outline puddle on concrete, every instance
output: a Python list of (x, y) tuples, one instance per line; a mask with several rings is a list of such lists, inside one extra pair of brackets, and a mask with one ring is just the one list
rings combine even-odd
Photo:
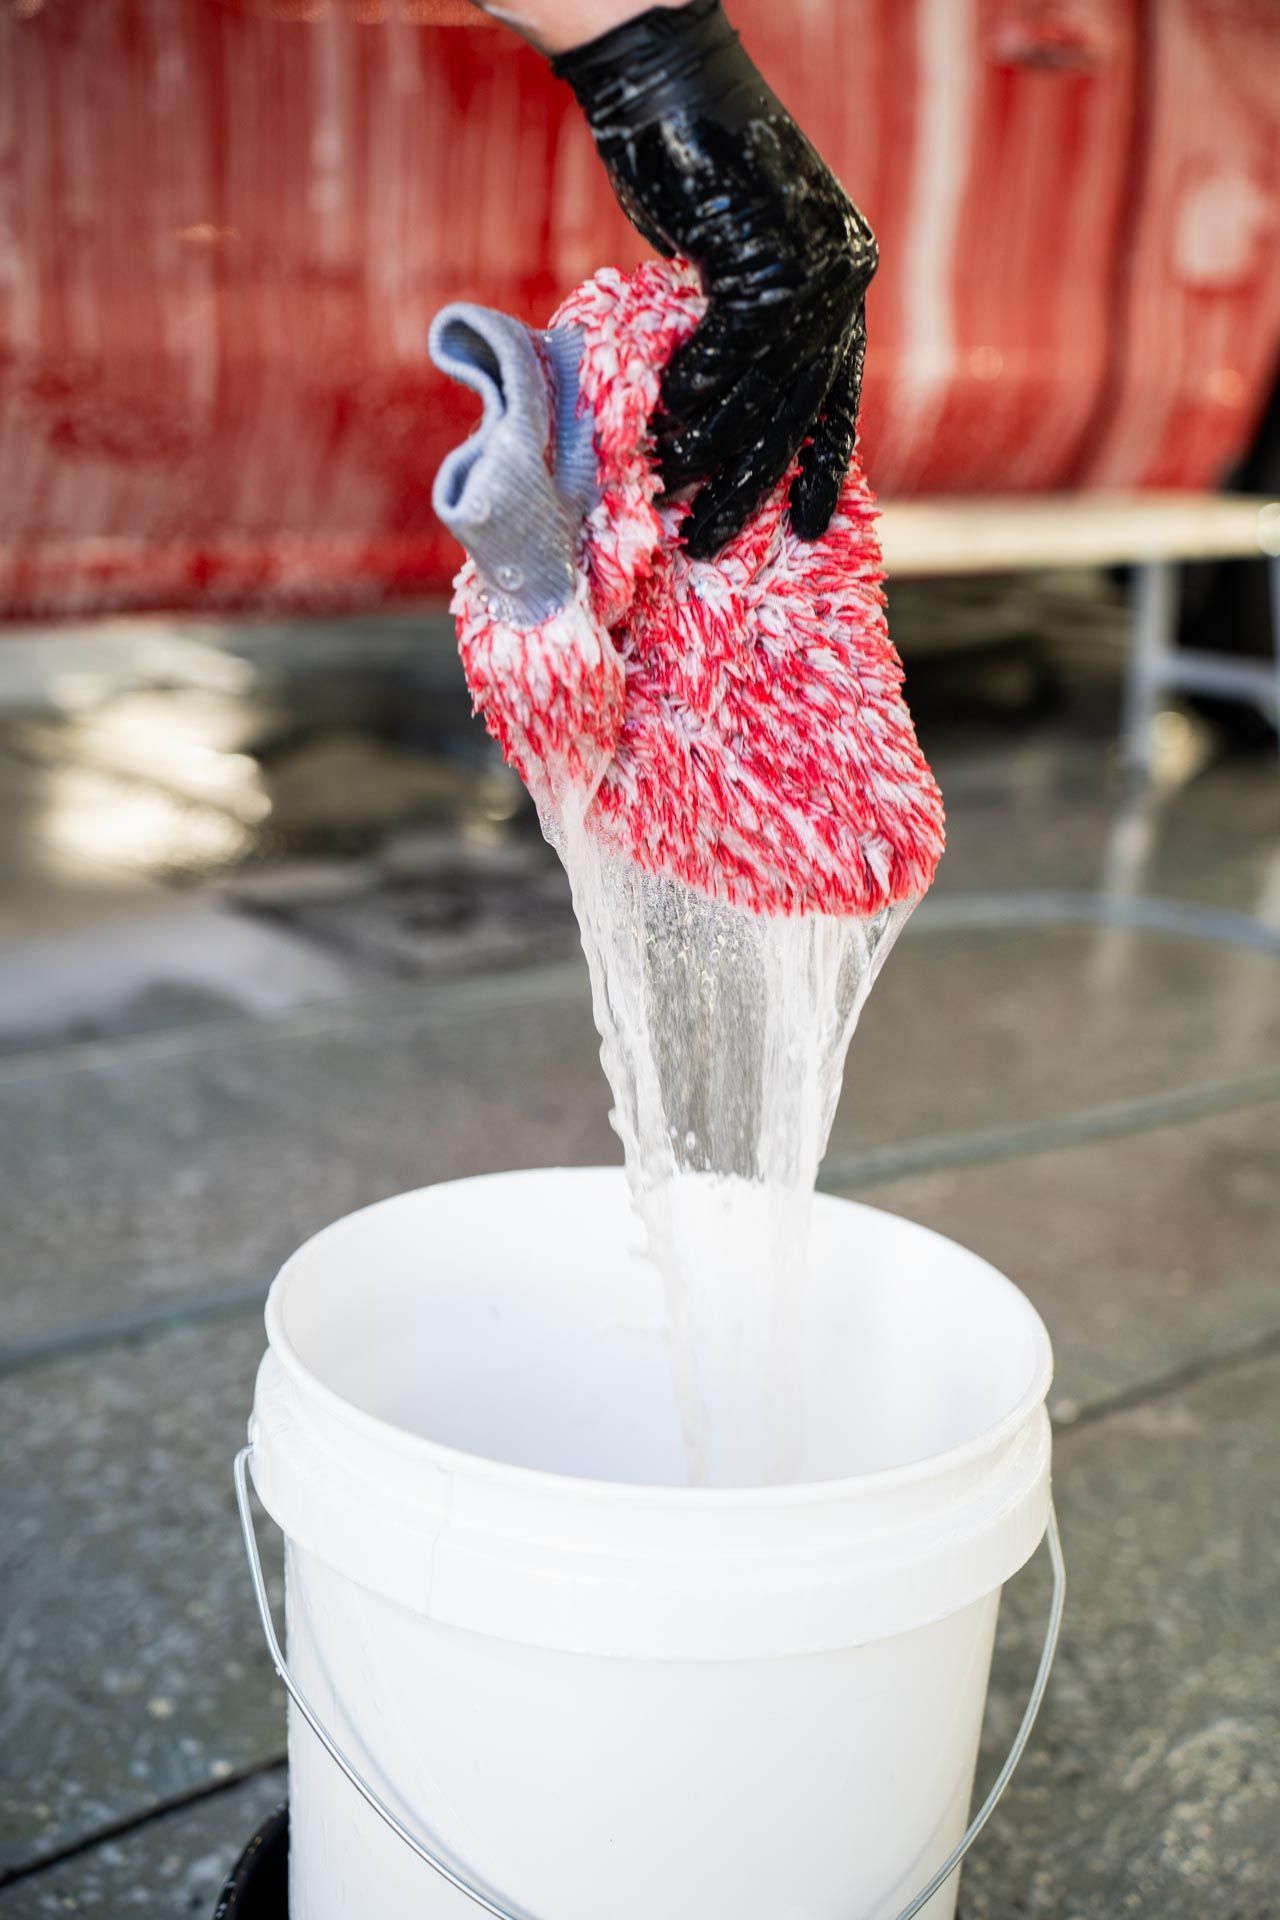
[(104, 622), (99, 662), (88, 630), (18, 641), (10, 675), (0, 649), (0, 866), (9, 881), (0, 908), (0, 1049), (140, 1031), (329, 997), (382, 981), (533, 961), (573, 951), (575, 939), (566, 883), (521, 787), (471, 714), (449, 623), (422, 618), (253, 628)]

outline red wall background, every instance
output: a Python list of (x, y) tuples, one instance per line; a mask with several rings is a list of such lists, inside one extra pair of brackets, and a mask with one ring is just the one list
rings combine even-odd
[[(636, 260), (643, 247), (619, 215), (571, 98), (532, 52), (503, 30), (427, 26), (422, 0), (16, 0), (0, 20), (0, 612), (14, 617), (135, 606), (354, 607), (442, 589), (458, 555), (429, 512), (430, 476), (471, 409), (426, 363), (426, 323), (443, 299), (468, 296), (544, 321), (562, 292), (602, 262)], [(884, 261), (872, 293), (864, 438), (874, 482), (886, 493), (1214, 483), (1245, 441), (1273, 380), (1280, 329), (1280, 7), (1267, 0), (738, 0), (733, 12), (759, 61), (875, 224)]]

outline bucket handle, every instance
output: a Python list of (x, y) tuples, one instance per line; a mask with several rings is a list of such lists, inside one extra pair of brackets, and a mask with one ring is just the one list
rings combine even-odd
[[(460, 1893), (496, 1920), (530, 1920), (518, 1909), (509, 1907), (465, 1879), (428, 1845), (418, 1838), (377, 1793), (330, 1735), (289, 1670), (277, 1636), (263, 1572), (248, 1489), (247, 1470), (254, 1449), (250, 1442), (237, 1453), (234, 1463), (235, 1491), (255, 1601), (270, 1659), (293, 1704), (335, 1764), (366, 1803), (412, 1852)], [(895, 1916), (895, 1920), (913, 1920), (957, 1869), (998, 1805), (1024, 1752), (1044, 1698), (1057, 1647), (1065, 1604), (1066, 1568), (1055, 1510), (1050, 1498), (1046, 1531), (1054, 1583), (1048, 1620), (1037, 1672), (1021, 1723), (991, 1789), (961, 1839), (920, 1892)]]

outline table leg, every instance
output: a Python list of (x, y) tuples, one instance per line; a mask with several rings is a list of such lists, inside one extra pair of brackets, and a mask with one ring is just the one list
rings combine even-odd
[(1177, 585), (1172, 562), (1160, 561), (1141, 564), (1134, 569), (1132, 593), (1133, 631), (1125, 699), (1123, 753), (1128, 766), (1149, 777), (1152, 772), (1155, 718), (1160, 694), (1171, 681), (1170, 666), (1174, 653), (1174, 626), (1177, 610)]

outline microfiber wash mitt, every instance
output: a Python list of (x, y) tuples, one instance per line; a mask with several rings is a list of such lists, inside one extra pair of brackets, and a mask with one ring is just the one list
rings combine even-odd
[(793, 533), (786, 510), (788, 475), (714, 561), (691, 561), (680, 541), (687, 504), (663, 500), (650, 434), (663, 366), (705, 311), (696, 275), (686, 264), (658, 260), (627, 276), (604, 269), (570, 296), (543, 332), (481, 308), (457, 303), (438, 314), (430, 339), (438, 365), (479, 392), (485, 411), (479, 430), (442, 465), (433, 496), (439, 515), (470, 551), (452, 599), (466, 676), (478, 710), (545, 812), (577, 800), (589, 831), (649, 872), (670, 874), (716, 898), (761, 914), (868, 916), (919, 899), (930, 883), (944, 844), (942, 801), (902, 698), (902, 666), (887, 634), (874, 502), (855, 454), (828, 531), (811, 543)]

